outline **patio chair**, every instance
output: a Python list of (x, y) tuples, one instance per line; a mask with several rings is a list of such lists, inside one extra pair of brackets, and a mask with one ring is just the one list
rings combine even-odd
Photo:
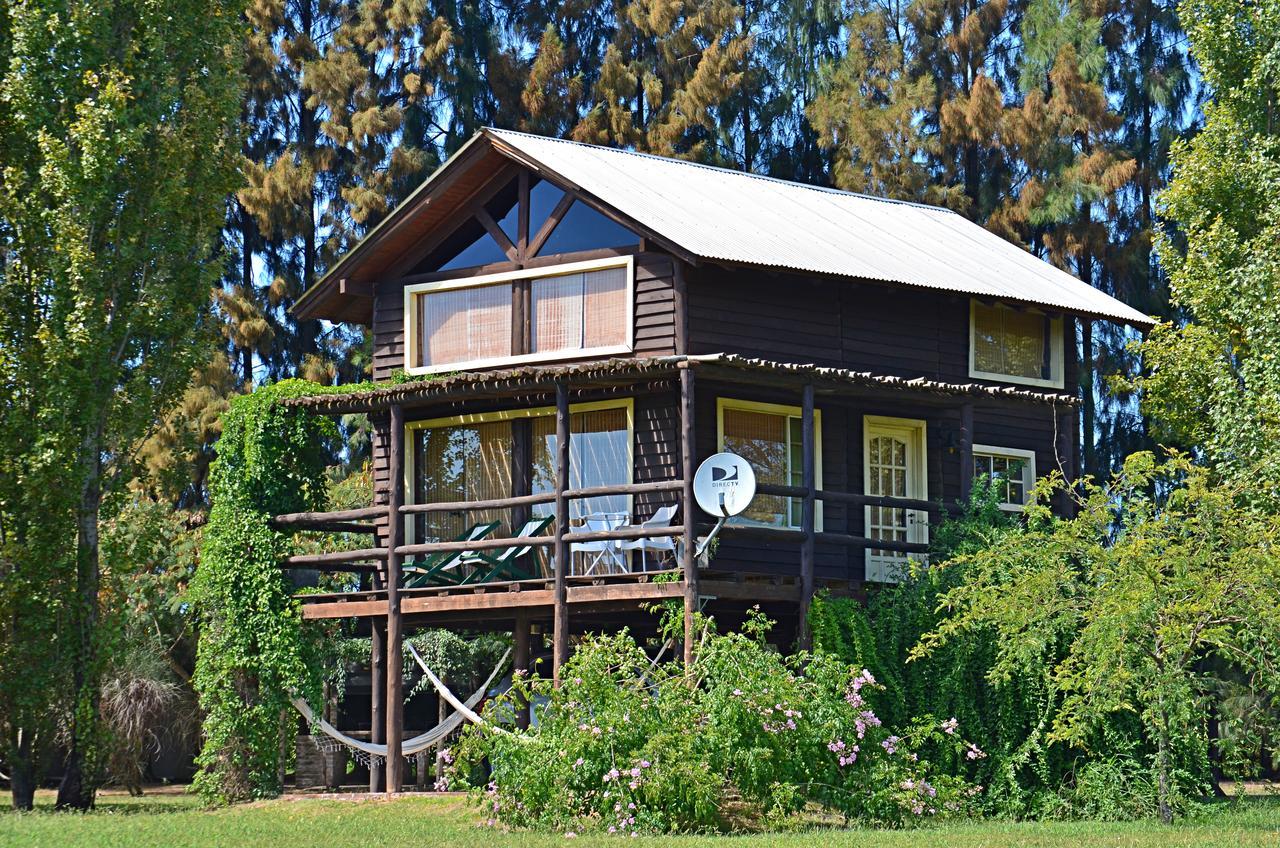
[[(406, 563), (403, 567), (404, 573), (414, 575), (406, 580), (404, 588), (417, 588), (437, 584), (457, 584), (461, 579), (448, 573), (454, 571), (467, 559), (475, 556), (474, 552), (464, 551), (437, 553), (420, 562)], [(477, 541), (488, 536), (501, 525), (499, 521), (476, 523), (453, 541)]]
[[(660, 554), (670, 554), (673, 560), (676, 556), (676, 545), (674, 539), (670, 537), (654, 537), (631, 540), (625, 540), (621, 542), (621, 550), (626, 551), (640, 550), (642, 562), (642, 571), (647, 571), (647, 551), (652, 550)], [(647, 529), (658, 529), (670, 527), (677, 509), (676, 504), (661, 507), (655, 511), (651, 518), (641, 523), (639, 527)]]
[[(576, 542), (571, 545), (571, 553), (595, 554), (584, 570), (583, 574), (590, 575), (603, 564), (610, 569), (624, 564), (621, 545), (618, 540), (604, 540), (600, 541)], [(591, 513), (583, 517), (584, 532), (596, 532), (616, 530), (626, 522), (627, 517), (626, 513)]]
[[(475, 560), (467, 560), (477, 567), (473, 572), (460, 582), (464, 583), (486, 583), (501, 579), (519, 580), (534, 579), (534, 575), (516, 565), (517, 560), (529, 554), (534, 548), (530, 545), (518, 545), (498, 550), (496, 553), (474, 552)], [(540, 536), (554, 520), (554, 516), (545, 516), (527, 521), (516, 534), (515, 538), (528, 538)]]

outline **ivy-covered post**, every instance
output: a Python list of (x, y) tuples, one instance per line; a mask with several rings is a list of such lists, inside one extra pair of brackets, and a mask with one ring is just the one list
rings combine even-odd
[(971, 496), (974, 473), (973, 438), (974, 428), (974, 410), (972, 402), (965, 402), (960, 409), (959, 455), (960, 477), (960, 500), (961, 504), (967, 504)]
[(401, 790), (404, 763), (401, 753), (403, 733), (403, 638), (399, 590), (403, 575), (402, 556), (397, 550), (404, 544), (404, 517), (401, 513), (404, 497), (404, 414), (402, 405), (393, 404), (390, 409), (389, 436), (388, 553), (386, 563), (387, 612), (386, 635), (386, 738), (387, 750), (386, 773), (386, 790), (389, 795)]

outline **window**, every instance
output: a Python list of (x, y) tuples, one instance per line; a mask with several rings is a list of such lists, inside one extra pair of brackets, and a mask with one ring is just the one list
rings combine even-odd
[(1061, 388), (1063, 384), (1063, 320), (1032, 309), (1016, 309), (1000, 304), (988, 305), (975, 301), (971, 302), (970, 376), (1026, 384)]
[(979, 445), (973, 445), (975, 477), (991, 481), (1001, 509), (1012, 511), (1021, 511), (1025, 505), (1036, 478), (1034, 452), (1026, 450)]
[[(758, 484), (803, 486), (801, 409), (797, 407), (720, 398), (717, 402), (718, 450), (736, 453), (752, 465)], [(743, 513), (731, 519), (731, 523), (799, 529), (802, 524), (802, 498), (758, 494)], [(817, 488), (822, 486), (821, 439), (821, 412), (815, 409), (815, 471)], [(821, 503), (816, 505), (815, 528), (820, 530), (822, 525)]]
[[(534, 408), (411, 422), (407, 428), (411, 447), (410, 494), (412, 503), (442, 503), (495, 499), (553, 491), (555, 480), (556, 442), (554, 409)], [(572, 405), (571, 411), (570, 488), (628, 484), (632, 481), (633, 407), (630, 399)], [(409, 531), (414, 542), (455, 539), (475, 523), (497, 521), (511, 531), (512, 511), (503, 509), (413, 515)], [(630, 514), (631, 499), (627, 494), (570, 501), (572, 520), (594, 512)], [(525, 467), (516, 468), (516, 440), (528, 440)], [(533, 506), (534, 515), (553, 515), (552, 503)]]
[[(586, 355), (630, 352), (632, 333), (632, 258), (625, 257), (469, 278), (425, 283), (406, 287), (406, 370), (414, 374)], [(527, 325), (517, 317), (527, 313)]]

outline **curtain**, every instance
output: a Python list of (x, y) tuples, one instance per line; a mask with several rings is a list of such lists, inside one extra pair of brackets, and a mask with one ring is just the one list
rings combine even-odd
[[(512, 496), (512, 465), (511, 461), (512, 425), (506, 421), (422, 429), (416, 431), (414, 496), (417, 503), (483, 500)], [(501, 521), (505, 527), (509, 521), (508, 510), (483, 510), (415, 516), (415, 540), (452, 540), (477, 522)]]
[[(722, 412), (723, 430), (723, 449), (743, 457), (753, 466), (758, 483), (774, 485), (793, 485), (789, 417), (785, 415), (725, 407)], [(783, 527), (791, 525), (791, 508), (786, 497), (757, 495), (747, 509), (739, 517), (751, 522)]]
[(973, 321), (974, 367), (978, 371), (1037, 379), (1044, 378), (1047, 321), (1044, 316), (1037, 313), (1004, 307), (975, 304), (973, 308)]
[(430, 292), (419, 296), (421, 334), (419, 355), (420, 365), (444, 365), (511, 355), (512, 317), (512, 288), (509, 283)]
[[(570, 462), (570, 489), (625, 484), (631, 479), (629, 434), (625, 407), (618, 407), (594, 411), (573, 413), (571, 417)], [(555, 480), (556, 440), (554, 415), (535, 417), (532, 422), (532, 447), (533, 457), (532, 492), (539, 493), (554, 491)], [(570, 518), (578, 519), (592, 513), (627, 513), (627, 495), (616, 495), (571, 501)], [(551, 514), (554, 506), (547, 504), (538, 506), (538, 514)]]
[(627, 291), (627, 268), (619, 267), (590, 272), (535, 279), (531, 286), (532, 316), (532, 351), (537, 352), (586, 349), (619, 345), (626, 341)]

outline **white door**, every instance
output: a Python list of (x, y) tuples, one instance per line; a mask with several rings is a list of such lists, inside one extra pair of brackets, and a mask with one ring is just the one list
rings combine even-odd
[[(927, 475), (925, 457), (926, 423), (921, 420), (864, 416), (864, 494), (927, 500)], [(925, 544), (928, 540), (927, 512), (888, 507), (866, 506), (865, 511), (865, 534), (868, 538)], [(896, 582), (909, 565), (909, 560), (922, 561), (923, 556), (870, 548), (866, 552), (866, 580)]]

